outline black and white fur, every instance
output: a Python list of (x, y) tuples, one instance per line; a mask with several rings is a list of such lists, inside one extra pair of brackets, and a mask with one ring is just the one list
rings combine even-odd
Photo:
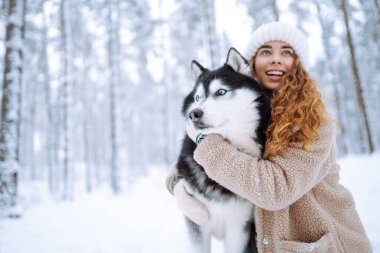
[[(195, 83), (194, 88), (184, 101), (182, 112), (189, 124), (193, 124), (196, 129), (201, 129), (203, 133), (219, 133), (240, 150), (254, 156), (262, 156), (266, 139), (265, 134), (270, 117), (270, 103), (263, 88), (251, 76), (251, 72), (248, 63), (235, 48), (230, 48), (226, 62), (222, 67), (212, 71), (205, 69), (197, 61), (192, 61), (192, 72)], [(179, 172), (195, 191), (194, 196), (206, 205), (210, 214), (210, 219), (206, 224), (199, 226), (186, 218), (191, 240), (192, 252), (203, 253), (211, 252), (211, 236), (224, 240), (225, 253), (238, 253), (243, 252), (248, 243), (253, 223), (253, 204), (247, 200), (240, 197), (208, 178), (204, 170), (193, 158), (193, 153), (197, 145), (186, 135), (182, 147), (178, 163)]]

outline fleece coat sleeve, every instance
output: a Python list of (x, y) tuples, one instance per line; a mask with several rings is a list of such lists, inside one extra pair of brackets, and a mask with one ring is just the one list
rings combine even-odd
[(289, 206), (308, 192), (328, 175), (330, 166), (326, 166), (335, 158), (335, 154), (332, 154), (335, 143), (334, 136), (334, 128), (332, 123), (328, 123), (320, 128), (318, 141), (317, 139), (309, 146), (308, 150), (303, 150), (300, 143), (291, 143), (287, 149), (280, 155), (274, 156), (267, 160), (260, 159), (249, 155), (240, 151), (218, 134), (210, 134), (200, 143), (194, 153), (194, 158), (199, 164), (203, 166), (208, 176), (226, 188), (238, 195), (249, 200), (256, 205), (264, 209), (271, 211), (279, 210)]

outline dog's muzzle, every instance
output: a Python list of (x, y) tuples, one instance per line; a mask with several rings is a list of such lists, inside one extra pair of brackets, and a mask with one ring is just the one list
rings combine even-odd
[(197, 123), (200, 122), (201, 119), (203, 115), (203, 111), (199, 109), (194, 109), (189, 113), (189, 117), (190, 119), (193, 123)]
[(189, 114), (189, 118), (196, 129), (203, 129), (211, 127), (203, 122), (202, 118), (204, 114), (202, 110), (198, 109), (193, 109)]

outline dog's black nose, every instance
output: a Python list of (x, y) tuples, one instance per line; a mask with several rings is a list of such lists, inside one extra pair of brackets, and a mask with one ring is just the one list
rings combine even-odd
[(196, 109), (192, 110), (189, 114), (189, 118), (190, 118), (192, 122), (199, 122), (203, 115), (203, 111), (199, 109)]

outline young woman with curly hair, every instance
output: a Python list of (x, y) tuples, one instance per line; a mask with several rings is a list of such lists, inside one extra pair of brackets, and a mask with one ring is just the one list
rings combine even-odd
[[(349, 191), (338, 183), (340, 169), (336, 161), (335, 127), (333, 121), (328, 115), (315, 82), (307, 72), (308, 58), (308, 47), (305, 35), (297, 28), (278, 22), (261, 25), (252, 35), (245, 54), (250, 64), (254, 76), (266, 89), (271, 98), (272, 112), (271, 122), (267, 130), (267, 141), (263, 158), (254, 157), (238, 150), (220, 135), (213, 133), (207, 135), (197, 147), (194, 153), (194, 159), (202, 166), (209, 177), (234, 193), (250, 201), (255, 205), (254, 216), (256, 232), (252, 234), (254, 244), (249, 252), (324, 252), (328, 253), (341, 252), (371, 252), (371, 246), (356, 210), (353, 198)], [(207, 207), (189, 194), (190, 190), (173, 165), (165, 183), (170, 192), (174, 194), (184, 214), (199, 225), (210, 219)], [(188, 126), (187, 134), (193, 141), (200, 132)]]
[[(286, 42), (278, 41), (269, 41), (259, 48), (257, 53), (250, 60), (250, 65), (258, 80), (264, 85), (272, 99), (271, 100), (272, 111), (271, 116), (271, 123), (268, 128), (267, 135), (266, 153), (264, 154), (264, 158), (280, 154), (286, 148), (290, 142), (299, 141), (303, 141), (303, 148), (306, 148), (314, 139), (318, 137), (318, 129), (326, 120), (326, 109), (316, 85), (302, 65), (299, 58), (292, 48), (289, 48)], [(266, 70), (275, 68), (280, 71), (284, 68), (279, 65), (278, 67), (271, 63), (267, 64), (274, 57), (272, 51), (276, 50), (277, 47), (279, 54), (285, 56), (284, 64), (288, 69), (284, 74), (274, 75), (268, 75)]]

